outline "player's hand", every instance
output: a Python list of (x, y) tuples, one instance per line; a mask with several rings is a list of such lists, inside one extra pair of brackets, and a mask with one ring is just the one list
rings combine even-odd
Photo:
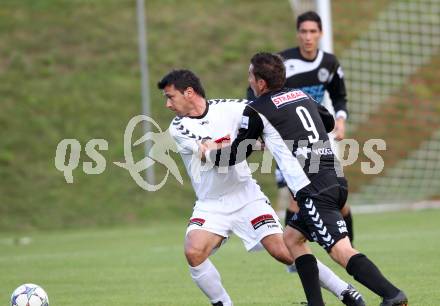
[(343, 118), (337, 118), (335, 121), (335, 127), (333, 131), (333, 132), (335, 136), (335, 140), (339, 141), (344, 139), (345, 137), (345, 119)]
[(203, 141), (199, 143), (199, 150), (198, 152), (200, 157), (202, 161), (206, 161), (206, 155), (208, 151), (217, 150), (222, 148), (230, 144), (231, 142), (229, 133), (228, 135), (212, 141), (213, 140), (203, 140)]
[(265, 149), (265, 143), (261, 140), (257, 140), (254, 146), (253, 147), (254, 151), (264, 151)]

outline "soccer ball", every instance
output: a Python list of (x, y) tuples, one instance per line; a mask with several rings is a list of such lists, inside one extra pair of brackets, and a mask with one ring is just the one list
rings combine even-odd
[(15, 289), (11, 297), (11, 306), (49, 306), (49, 302), (48, 297), (46, 293), (40, 286), (33, 284), (24, 284)]

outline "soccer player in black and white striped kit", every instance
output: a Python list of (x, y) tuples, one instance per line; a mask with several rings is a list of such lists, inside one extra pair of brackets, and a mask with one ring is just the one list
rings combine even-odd
[(375, 264), (363, 254), (352, 247), (340, 209), (347, 197), (347, 188), (337, 159), (334, 155), (327, 134), (334, 123), (333, 118), (324, 107), (314, 102), (310, 96), (301, 90), (285, 87), (285, 68), (281, 56), (269, 53), (258, 53), (252, 57), (249, 69), (249, 83), (257, 99), (247, 105), (244, 110), (239, 132), (232, 144), (220, 149), (212, 149), (210, 142), (200, 145), (201, 152), (208, 162), (212, 162), (219, 166), (233, 165), (247, 158), (252, 152), (252, 147), (260, 136), (274, 157), (283, 175), (292, 194), (298, 202), (299, 212), (289, 220), (284, 233), (284, 240), (295, 261), (296, 267), (304, 288), (309, 306), (324, 306), (320, 289), (316, 260), (307, 244), (306, 239), (317, 242), (328, 252), (332, 259), (339, 263), (354, 278), (382, 298), (381, 306), (408, 306), (408, 300), (405, 294), (384, 277)]

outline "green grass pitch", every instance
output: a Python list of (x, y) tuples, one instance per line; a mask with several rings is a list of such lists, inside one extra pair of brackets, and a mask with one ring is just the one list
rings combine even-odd
[[(183, 253), (183, 242), (186, 222), (183, 218), (175, 223), (154, 223), (146, 227), (48, 232), (36, 232), (29, 234), (0, 233), (0, 305), (8, 305), (10, 295), (14, 288), (23, 283), (30, 282), (40, 284), (48, 293), (52, 306), (105, 305), (144, 306), (148, 305), (179, 306), (209, 305), (207, 300), (192, 281), (189, 275)], [(407, 292), (411, 306), (439, 305), (440, 297), (439, 283), (440, 277), (440, 230), (437, 224), (440, 217), (440, 209), (420, 212), (401, 212), (361, 215), (355, 215), (355, 245), (372, 259), (390, 279)], [(211, 258), (222, 275), (224, 284), (236, 305), (299, 305), (304, 299), (304, 294), (297, 274), (288, 274), (282, 265), (275, 262), (265, 252), (247, 253), (237, 237), (233, 237)], [(328, 264), (344, 279), (353, 283), (361, 292), (369, 305), (379, 305), (381, 300), (348, 276), (343, 269), (333, 263), (322, 250), (314, 245), (314, 251), (322, 261)], [(325, 292), (326, 306), (343, 305), (333, 296)], [(24, 235), (31, 239), (23, 239)]]

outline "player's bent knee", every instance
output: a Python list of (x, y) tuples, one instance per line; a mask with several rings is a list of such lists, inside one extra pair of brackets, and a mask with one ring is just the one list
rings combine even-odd
[(209, 256), (210, 253), (206, 248), (196, 247), (190, 245), (186, 245), (184, 250), (185, 256), (189, 265), (193, 267), (197, 266), (204, 262)]
[(305, 237), (298, 231), (294, 229), (289, 226), (287, 226), (284, 232), (283, 238), (286, 245), (289, 246), (302, 245), (307, 242), (306, 241)]
[(352, 246), (347, 236), (337, 242), (332, 248), (330, 251), (330, 257), (337, 262), (345, 268), (350, 258), (354, 255), (358, 254), (359, 252), (355, 249)]
[(275, 259), (284, 264), (288, 265), (292, 265), (294, 262), (292, 255), (291, 255), (286, 246), (284, 246), (284, 248), (269, 253), (275, 258)]
[(214, 249), (219, 247), (224, 237), (206, 231), (198, 230), (191, 230), (187, 235), (185, 239), (185, 243), (184, 250), (185, 255), (189, 264), (194, 267), (204, 262), (210, 255), (213, 250)]
[(293, 257), (292, 257), (283, 240), (283, 236), (280, 234), (276, 234), (265, 237), (261, 242), (270, 255), (276, 259), (277, 260), (285, 264), (289, 265), (293, 264)]
[(302, 234), (298, 231), (288, 226), (287, 226), (283, 236), (284, 240), (285, 243), (293, 259), (294, 260), (300, 256), (304, 255), (305, 254), (310, 253), (310, 251), (307, 245), (306, 240)]
[(197, 241), (197, 239), (187, 239), (185, 242), (184, 253), (186, 258), (189, 265), (194, 267), (199, 265), (206, 260), (209, 256), (211, 252), (211, 249), (209, 245), (200, 241)]

